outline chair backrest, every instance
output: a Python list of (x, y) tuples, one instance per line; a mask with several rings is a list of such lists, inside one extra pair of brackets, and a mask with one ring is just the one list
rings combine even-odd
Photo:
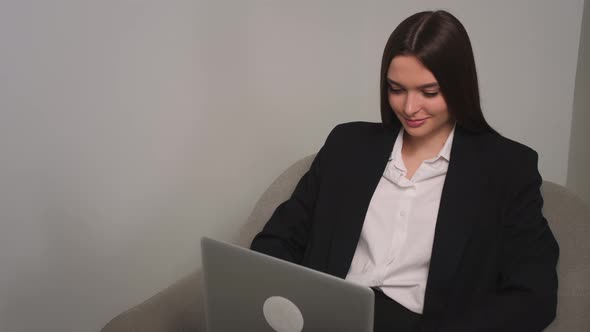
[[(560, 257), (558, 265), (558, 273), (559, 281), (557, 317), (546, 331), (555, 332), (590, 331), (590, 208), (584, 202), (565, 187), (548, 181), (544, 181), (541, 190), (545, 202), (543, 212), (560, 246)], [(289, 198), (299, 180), (309, 168), (315, 155), (311, 155), (296, 162), (276, 179), (258, 201), (246, 223), (239, 231), (234, 243), (247, 247), (256, 233), (260, 231), (278, 205)]]
[(578, 331), (590, 331), (590, 208), (584, 202), (565, 187), (545, 180), (541, 189), (544, 200), (544, 207), (543, 212), (548, 221), (560, 247), (560, 256), (558, 264), (558, 278), (559, 282), (557, 315), (555, 321), (545, 330), (553, 332)]
[(259, 232), (270, 218), (276, 207), (289, 198), (293, 192), (299, 180), (310, 167), (315, 154), (313, 154), (299, 160), (292, 165), (280, 175), (274, 181), (258, 200), (251, 214), (244, 225), (238, 231), (237, 235), (232, 243), (248, 248), (255, 235)]

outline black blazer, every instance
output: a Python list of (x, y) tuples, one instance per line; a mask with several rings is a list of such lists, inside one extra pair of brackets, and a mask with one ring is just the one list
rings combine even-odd
[[(438, 214), (422, 317), (422, 331), (519, 331), (541, 331), (554, 319), (556, 308), (558, 245), (541, 211), (543, 201), (539, 190), (542, 181), (537, 169), (537, 154), (531, 149), (494, 133), (472, 134), (457, 125)], [(399, 128), (384, 128), (381, 124), (357, 122), (339, 125), (332, 131), (314, 160), (309, 171), (302, 177), (290, 199), (279, 206), (263, 229), (253, 240), (251, 249), (264, 253), (342, 278), (346, 277), (353, 257), (372, 195), (384, 171)]]

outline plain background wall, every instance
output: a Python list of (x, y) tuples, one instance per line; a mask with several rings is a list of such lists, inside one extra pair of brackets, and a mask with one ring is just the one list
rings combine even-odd
[(571, 134), (569, 158), (567, 178), (567, 186), (573, 190), (590, 205), (590, 176), (588, 172), (590, 168), (590, 75), (590, 3), (586, 0), (584, 7), (579, 48), (574, 99), (574, 103)]
[(378, 74), (382, 49), (390, 32), (404, 18), (417, 11), (435, 8), (449, 9), (464, 23), (472, 39), (480, 77), (484, 113), (494, 127), (505, 135), (535, 148), (540, 154), (540, 170), (545, 179), (565, 184), (577, 56), (583, 0), (456, 1), (156, 1), (2, 0), (0, 8), (0, 331), (95, 331), (120, 311), (135, 305), (200, 265), (199, 238), (204, 235), (228, 240), (270, 182), (294, 161), (317, 150), (334, 124), (357, 120), (378, 121)]

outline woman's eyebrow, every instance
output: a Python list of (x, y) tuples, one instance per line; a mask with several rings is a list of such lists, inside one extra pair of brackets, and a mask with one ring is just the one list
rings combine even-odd
[[(419, 89), (438, 88), (439, 88), (439, 84), (436, 82), (431, 82), (433, 83), (429, 83), (418, 86)], [(396, 85), (402, 87), (403, 87), (403, 85), (389, 78), (387, 78), (388, 83), (391, 85)]]

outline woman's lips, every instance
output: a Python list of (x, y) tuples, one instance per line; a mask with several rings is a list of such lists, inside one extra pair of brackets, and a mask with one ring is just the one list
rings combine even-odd
[(404, 119), (408, 127), (415, 128), (419, 127), (424, 124), (427, 119), (426, 117), (425, 119), (421, 119), (415, 120)]

